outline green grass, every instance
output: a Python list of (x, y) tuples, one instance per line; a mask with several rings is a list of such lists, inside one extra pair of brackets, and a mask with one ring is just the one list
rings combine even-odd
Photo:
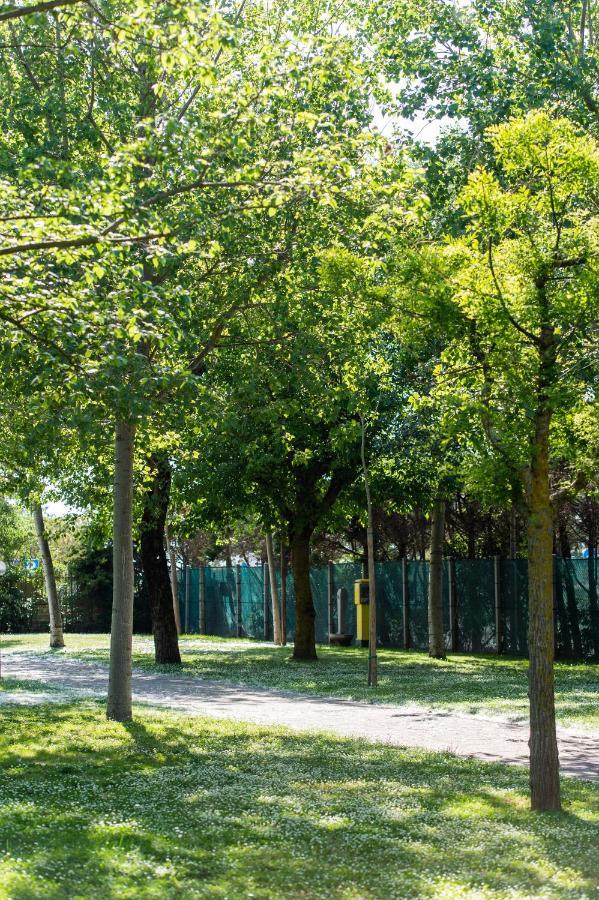
[(541, 816), (527, 811), (527, 775), (521, 769), (334, 738), (136, 709), (135, 723), (124, 725), (105, 721), (103, 708), (89, 701), (74, 705), (0, 709), (0, 897), (12, 900), (31, 898), (311, 898), (510, 897), (591, 898), (598, 882), (599, 785), (564, 780), (564, 813)]
[[(401, 704), (419, 704), (427, 707), (458, 710), (480, 714), (509, 716), (512, 720), (527, 717), (527, 660), (492, 656), (452, 655), (447, 661), (430, 660), (425, 653), (382, 650), (379, 656), (379, 686), (375, 693), (366, 686), (366, 650), (320, 647), (318, 663), (297, 663), (290, 659), (290, 649), (243, 641), (189, 636), (181, 639), (183, 673), (205, 678), (349, 699)], [(561, 724), (599, 731), (599, 665), (559, 662), (556, 666), (556, 704), (558, 720)], [(66, 635), (68, 650), (84, 658), (108, 661), (108, 635)], [(137, 667), (154, 669), (152, 639), (137, 637), (134, 641), (134, 662)], [(14, 648), (33, 649), (48, 646), (45, 634), (4, 637), (4, 642)]]
[(48, 685), (38, 681), (17, 679), (3, 676), (0, 679), (0, 695), (22, 692), (33, 693), (31, 692), (42, 693), (48, 693), (59, 689), (53, 685)]

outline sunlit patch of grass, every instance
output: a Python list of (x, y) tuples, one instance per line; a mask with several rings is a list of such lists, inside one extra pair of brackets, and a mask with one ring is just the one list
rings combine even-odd
[(596, 838), (599, 821), (599, 785), (568, 780), (563, 784), (565, 813), (540, 816), (527, 811), (527, 775), (524, 770), (424, 752), (230, 722), (185, 717), (139, 708), (134, 723), (124, 725), (106, 721), (102, 705), (88, 701), (74, 705), (0, 710), (0, 898), (102, 898), (257, 897), (263, 898), (518, 897), (590, 897), (599, 878)]

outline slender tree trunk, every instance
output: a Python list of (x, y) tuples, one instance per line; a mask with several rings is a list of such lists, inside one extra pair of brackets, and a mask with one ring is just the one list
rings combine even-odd
[(589, 591), (589, 602), (592, 639), (595, 659), (599, 661), (599, 602), (597, 584), (597, 543), (594, 525), (589, 528), (588, 542), (587, 546), (588, 550), (588, 557), (587, 564)]
[(176, 626), (178, 636), (181, 632), (180, 605), (179, 603), (176, 558), (176, 554), (175, 549), (170, 539), (167, 526), (165, 523), (165, 542), (169, 559), (170, 566), (169, 570), (173, 607)]
[(180, 664), (181, 660), (178, 643), (178, 635), (173, 602), (173, 595), (165, 549), (165, 524), (170, 494), (171, 474), (169, 462), (165, 454), (153, 454), (148, 461), (152, 473), (150, 483), (144, 497), (140, 539), (141, 558), (149, 600), (155, 648), (155, 662), (159, 664)]
[(445, 658), (442, 607), (442, 591), (444, 528), (445, 518), (445, 501), (441, 499), (436, 499), (433, 507), (431, 527), (431, 546), (428, 603), (429, 645), (429, 656), (440, 659)]
[(373, 513), (370, 487), (370, 483), (365, 451), (366, 433), (364, 418), (360, 414), (361, 430), (361, 457), (367, 506), (367, 549), (369, 592), (369, 625), (368, 686), (377, 687), (378, 683), (377, 637), (376, 577), (375, 568), (374, 539)]
[(42, 561), (47, 596), (48, 600), (50, 631), (50, 647), (56, 649), (64, 647), (63, 625), (60, 604), (57, 589), (54, 567), (50, 548), (45, 530), (42, 507), (40, 503), (35, 503), (32, 508), (38, 546)]
[(531, 804), (533, 810), (560, 810), (559, 762), (556, 735), (553, 662), (554, 658), (553, 573), (553, 520), (550, 497), (549, 476), (549, 438), (550, 412), (544, 406), (537, 412), (529, 491), (528, 544), (529, 634), (530, 764)]
[(266, 546), (270, 584), (273, 621), (273, 642), (277, 645), (282, 646), (281, 608), (280, 610), (279, 595), (276, 578), (275, 559), (272, 534), (270, 531), (266, 533)]
[(286, 647), (287, 641), (287, 568), (286, 547), (283, 539), (281, 536), (280, 576), (281, 580), (281, 644)]
[(558, 520), (558, 530), (560, 553), (562, 560), (563, 574), (566, 592), (566, 598), (569, 626), (572, 642), (572, 651), (575, 658), (580, 660), (583, 656), (583, 651), (578, 608), (572, 568), (571, 550), (566, 523), (561, 515)]
[(513, 560), (516, 558), (517, 552), (518, 534), (517, 536), (517, 515), (515, 503), (512, 500), (509, 517), (509, 558)]
[(315, 616), (310, 581), (310, 544), (311, 532), (306, 530), (292, 534), (291, 541), (292, 567), (295, 591), (295, 610), (296, 614), (295, 635), (293, 658), (297, 660), (317, 660), (315, 641)]
[(107, 717), (119, 721), (129, 721), (132, 717), (131, 667), (134, 581), (132, 531), (133, 495), (133, 470), (135, 425), (120, 420), (116, 425), (115, 436), (113, 533), (113, 593)]

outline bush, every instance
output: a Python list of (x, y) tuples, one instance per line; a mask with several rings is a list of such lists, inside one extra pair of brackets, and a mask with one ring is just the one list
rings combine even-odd
[(33, 600), (25, 596), (20, 586), (21, 576), (16, 572), (9, 571), (5, 575), (0, 577), (0, 633), (16, 633), (28, 630), (33, 616)]

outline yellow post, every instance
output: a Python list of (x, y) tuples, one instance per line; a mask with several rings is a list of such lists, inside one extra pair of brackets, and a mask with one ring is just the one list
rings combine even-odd
[(369, 579), (359, 579), (354, 582), (354, 603), (356, 607), (356, 645), (360, 647), (367, 647), (369, 643)]

